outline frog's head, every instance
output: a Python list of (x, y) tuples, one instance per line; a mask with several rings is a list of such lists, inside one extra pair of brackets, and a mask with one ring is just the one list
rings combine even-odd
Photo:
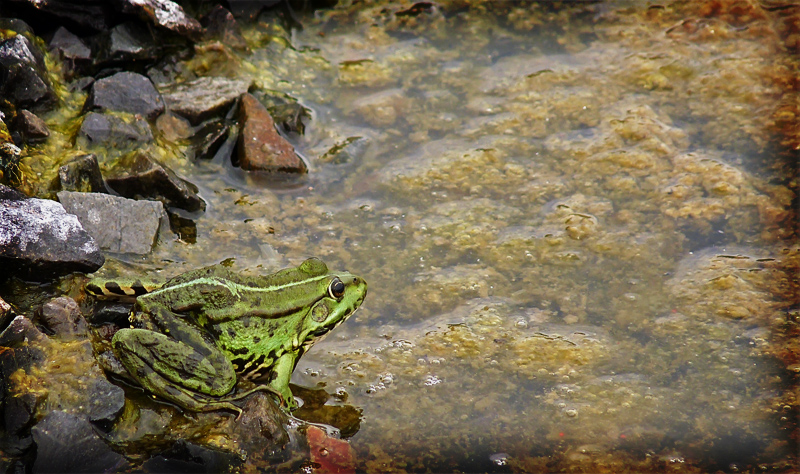
[(366, 296), (367, 285), (364, 279), (346, 272), (328, 273), (327, 278), (320, 281), (318, 292), (321, 296), (313, 305), (309, 311), (303, 323), (303, 329), (300, 340), (304, 347), (308, 347), (318, 340), (344, 321), (356, 311)]

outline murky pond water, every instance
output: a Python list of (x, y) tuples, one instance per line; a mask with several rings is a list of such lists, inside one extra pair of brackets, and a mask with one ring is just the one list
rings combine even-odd
[(289, 94), (313, 112), (304, 135), (290, 138), (311, 169), (302, 185), (279, 190), (219, 160), (193, 162), (182, 157), (180, 146), (166, 161), (198, 187), (209, 208), (198, 218), (196, 243), (187, 243), (166, 232), (152, 255), (130, 261), (142, 272), (172, 274), (233, 257), (237, 268), (263, 272), (315, 256), (367, 279), (370, 292), (361, 310), (302, 358), (293, 379), (296, 384), (321, 388), (364, 412), (360, 428), (349, 440), (356, 451), (358, 469), (371, 472), (600, 471), (790, 470), (796, 461), (796, 388), (798, 367), (789, 344), (797, 247), (793, 234), (791, 170), (782, 166), (777, 115), (790, 73), (772, 17), (757, 8), (681, 4), (669, 7), (627, 2), (569, 6), (503, 3), (456, 6), (427, 4), (342, 6), (298, 18), (304, 27), (288, 35), (264, 24), (245, 33), (259, 47), (246, 58), (198, 54), (208, 74), (253, 78), (259, 88)]

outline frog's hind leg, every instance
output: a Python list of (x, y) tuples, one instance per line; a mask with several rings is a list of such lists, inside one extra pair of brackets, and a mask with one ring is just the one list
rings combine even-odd
[(232, 366), (215, 347), (203, 347), (198, 350), (190, 345), (175, 340), (157, 332), (141, 329), (122, 329), (115, 334), (112, 343), (114, 353), (132, 377), (144, 388), (150, 392), (189, 410), (198, 411), (211, 411), (219, 409), (228, 409), (240, 413), (240, 409), (228, 401), (218, 399), (232, 390), (236, 382), (236, 376)]

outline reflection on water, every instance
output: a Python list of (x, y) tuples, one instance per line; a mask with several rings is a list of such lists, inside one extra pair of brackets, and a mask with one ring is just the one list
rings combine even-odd
[(358, 456), (358, 469), (371, 472), (534, 471), (790, 470), (796, 455), (796, 346), (790, 346), (793, 289), (790, 270), (797, 267), (789, 170), (782, 168), (779, 112), (790, 76), (778, 31), (781, 13), (748, 4), (719, 2), (716, 9), (693, 2), (668, 6), (622, 3), (567, 5), (499, 3), (345, 5), (304, 18), (288, 42), (265, 38), (259, 29), (245, 35), (264, 46), (245, 60), (241, 75), (252, 75), (259, 87), (292, 95), (313, 112), (304, 136), (294, 138), (298, 151), (308, 160), (310, 174), (300, 187), (274, 190), (217, 161), (174, 165), (199, 186), (209, 209), (197, 223), (197, 243), (163, 242), (151, 261), (178, 261), (189, 267), (235, 256), (241, 268), (276, 267), (312, 255), (365, 276), (371, 291), (361, 311), (300, 361), (293, 382), (326, 389), (333, 402), (362, 409), (360, 429), (349, 439)]

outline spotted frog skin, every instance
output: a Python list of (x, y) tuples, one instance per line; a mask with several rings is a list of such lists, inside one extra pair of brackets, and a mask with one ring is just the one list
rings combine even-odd
[[(310, 346), (353, 314), (365, 298), (367, 287), (365, 280), (346, 272), (331, 272), (321, 260), (311, 258), (295, 268), (285, 269), (271, 275), (252, 277), (239, 275), (220, 265), (188, 272), (171, 279), (160, 288), (148, 293), (144, 287), (125, 290), (113, 282), (87, 284), (87, 292), (99, 295), (138, 295), (130, 317), (132, 328), (120, 329), (112, 338), (113, 353), (132, 378), (149, 392), (191, 411), (207, 411), (226, 409), (242, 412), (233, 402), (257, 390), (274, 392), (289, 409), (297, 406), (289, 387), (291, 375), (300, 357)], [(246, 393), (232, 394), (239, 377), (268, 383)]]

